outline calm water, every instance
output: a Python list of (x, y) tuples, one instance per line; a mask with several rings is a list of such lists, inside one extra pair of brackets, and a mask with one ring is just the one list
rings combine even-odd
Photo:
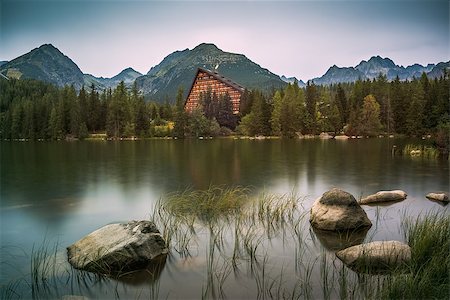
[[(30, 275), (30, 250), (46, 240), (57, 241), (61, 246), (61, 260), (64, 260), (64, 248), (90, 232), (108, 223), (138, 219), (148, 219), (157, 200), (166, 193), (187, 188), (204, 189), (212, 185), (233, 185), (250, 186), (255, 192), (264, 191), (283, 194), (293, 191), (304, 197), (303, 206), (307, 211), (315, 199), (332, 187), (339, 187), (353, 194), (356, 198), (387, 189), (401, 189), (407, 191), (408, 199), (402, 202), (380, 207), (363, 206), (374, 224), (365, 240), (404, 239), (400, 229), (401, 218), (406, 214), (412, 216), (432, 210), (448, 212), (448, 208), (426, 199), (424, 195), (432, 191), (449, 191), (449, 161), (413, 159), (391, 155), (392, 145), (400, 146), (411, 141), (387, 139), (351, 140), (246, 140), (217, 139), (213, 140), (156, 140), (129, 142), (109, 142), (1, 143), (1, 201), (0, 205), (1, 231), (1, 284)], [(158, 277), (158, 295), (163, 298), (200, 298), (205, 287), (207, 239), (199, 235), (194, 252), (189, 259), (174, 255), (169, 258)], [(64, 288), (53, 295), (82, 294), (92, 298), (113, 297), (132, 298), (147, 297), (155, 284), (144, 277), (126, 282), (103, 282), (89, 289)], [(231, 273), (226, 280), (227, 296), (231, 298), (254, 298), (256, 289), (255, 280), (244, 274)], [(294, 248), (280, 241), (279, 237), (266, 242), (268, 255), (273, 258), (272, 269), (278, 276), (281, 271), (274, 266), (281, 265), (289, 266), (294, 258)], [(311, 254), (327, 252), (330, 258), (333, 253), (322, 246), (323, 237), (316, 238), (306, 221), (302, 229)], [(286, 267), (287, 278), (294, 272)], [(117, 295), (111, 291), (111, 283), (116, 289)]]

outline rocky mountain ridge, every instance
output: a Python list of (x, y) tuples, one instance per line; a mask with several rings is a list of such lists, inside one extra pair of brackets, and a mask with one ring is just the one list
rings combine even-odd
[[(268, 91), (297, 81), (300, 87), (304, 87), (306, 83), (293, 77), (279, 76), (262, 67), (249, 59), (244, 54), (231, 53), (223, 51), (213, 44), (203, 43), (190, 50), (186, 49), (174, 52), (165, 57), (158, 65), (154, 66), (144, 75), (131, 68), (127, 68), (112, 78), (96, 77), (89, 74), (84, 74), (74, 62), (51, 44), (45, 44), (33, 50), (10, 61), (0, 61), (0, 73), (3, 78), (36, 79), (51, 83), (58, 86), (73, 85), (78, 91), (83, 86), (90, 86), (94, 84), (98, 90), (115, 87), (123, 80), (128, 87), (136, 82), (139, 90), (147, 99), (159, 101), (173, 101), (179, 87), (183, 87), (185, 96), (194, 78), (197, 68), (200, 67), (215, 71), (249, 89), (255, 88)], [(318, 85), (327, 85), (368, 79), (372, 80), (381, 74), (386, 76), (388, 81), (393, 80), (398, 76), (401, 80), (409, 80), (420, 77), (424, 72), (431, 78), (441, 77), (450, 67), (450, 62), (441, 62), (437, 64), (429, 64), (425, 66), (415, 64), (405, 67), (396, 65), (391, 59), (373, 55), (368, 61), (364, 60), (354, 67), (339, 67), (333, 64), (323, 76), (311, 80)]]
[(449, 67), (449, 63), (429, 64), (426, 67), (419, 64), (415, 64), (405, 67), (397, 65), (389, 58), (383, 58), (379, 56), (373, 56), (367, 61), (364, 60), (354, 67), (339, 67), (335, 65), (329, 68), (323, 76), (311, 80), (316, 84), (321, 85), (328, 85), (332, 84), (353, 82), (359, 79), (364, 80), (368, 79), (371, 80), (378, 77), (381, 74), (387, 77), (388, 81), (394, 80), (398, 76), (400, 80), (411, 80), (415, 78), (419, 78), (425, 72), (430, 78), (434, 78), (442, 76), (445, 69)]

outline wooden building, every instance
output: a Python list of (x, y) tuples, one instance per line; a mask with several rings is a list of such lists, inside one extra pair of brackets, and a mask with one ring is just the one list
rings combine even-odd
[(201, 94), (207, 92), (209, 87), (212, 93), (215, 92), (218, 97), (227, 93), (227, 91), (229, 95), (233, 106), (233, 114), (238, 114), (239, 113), (241, 97), (245, 89), (238, 84), (224, 77), (216, 72), (213, 72), (202, 68), (198, 68), (197, 72), (192, 84), (185, 103), (185, 111), (192, 112), (195, 108), (199, 106)]

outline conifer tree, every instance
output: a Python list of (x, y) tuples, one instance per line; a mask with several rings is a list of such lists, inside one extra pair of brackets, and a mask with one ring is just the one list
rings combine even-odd
[(375, 136), (379, 134), (381, 128), (380, 117), (380, 106), (374, 96), (370, 94), (364, 98), (364, 101), (359, 120), (358, 133), (364, 136)]
[(175, 123), (173, 131), (173, 135), (178, 138), (183, 138), (185, 137), (187, 133), (188, 119), (187, 113), (186, 113), (184, 108), (183, 93), (183, 88), (179, 87), (176, 98), (176, 102), (175, 119), (174, 118)]

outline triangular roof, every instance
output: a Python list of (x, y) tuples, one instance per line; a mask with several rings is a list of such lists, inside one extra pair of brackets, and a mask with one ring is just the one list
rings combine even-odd
[(193, 80), (185, 102), (187, 101), (190, 94), (194, 85), (194, 84), (199, 72), (203, 72), (226, 84), (227, 85), (232, 87), (242, 93), (245, 91), (245, 88), (237, 83), (223, 76), (216, 72), (211, 71), (207, 69), (199, 67), (195, 75)]

